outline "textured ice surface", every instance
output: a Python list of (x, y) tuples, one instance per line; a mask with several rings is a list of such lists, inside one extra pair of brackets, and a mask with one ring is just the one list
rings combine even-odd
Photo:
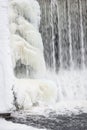
[(54, 83), (54, 82), (48, 80), (44, 80), (40, 79), (42, 80), (36, 79), (38, 80), (33, 79), (35, 80), (29, 79), (31, 80), (27, 79), (16, 79), (14, 91), (15, 91), (15, 94), (17, 99), (16, 101), (20, 109), (21, 108), (25, 108), (23, 109), (28, 110), (30, 107), (30, 109), (35, 106), (50, 106), (54, 105), (57, 99), (57, 88), (55, 84)]
[(39, 32), (39, 28), (40, 18), (40, 8), (38, 2), (36, 0), (30, 1), (32, 0), (12, 0), (11, 2), (10, 0), (9, 15), (10, 23), (11, 41), (12, 55), (13, 62), (13, 66), (16, 67), (16, 63), (20, 60), (22, 65), (23, 63), (25, 66), (29, 66), (31, 69), (32, 73), (34, 72), (36, 75), (37, 73), (40, 74), (45, 73), (46, 69), (45, 64), (43, 52), (43, 45), (41, 35)]

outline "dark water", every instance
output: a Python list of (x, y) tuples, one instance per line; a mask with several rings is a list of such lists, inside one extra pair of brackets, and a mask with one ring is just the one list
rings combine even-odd
[(27, 114), (26, 116), (22, 116), (22, 115), (15, 117), (17, 116), (13, 116), (16, 114), (11, 115), (11, 117), (6, 119), (15, 123), (25, 124), (31, 126), (35, 127), (36, 128), (44, 128), (48, 130), (87, 130), (87, 113), (82, 113), (75, 115), (74, 114), (68, 115), (64, 114), (66, 115), (62, 114), (64, 115), (58, 115), (58, 114), (54, 112), (50, 112), (48, 116), (46, 115), (47, 116), (43, 115), (31, 115)]

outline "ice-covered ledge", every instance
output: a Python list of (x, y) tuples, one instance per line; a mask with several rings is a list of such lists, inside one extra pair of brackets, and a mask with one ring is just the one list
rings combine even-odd
[(0, 113), (3, 112), (8, 112), (6, 111), (12, 107), (12, 94), (11, 90), (13, 83), (13, 72), (12, 68), (11, 57), (9, 43), (10, 42), (9, 39), (9, 31), (8, 20), (9, 22), (8, 17), (8, 0), (0, 0)]

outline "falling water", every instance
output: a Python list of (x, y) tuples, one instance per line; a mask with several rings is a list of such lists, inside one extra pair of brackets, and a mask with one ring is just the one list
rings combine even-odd
[[(83, 0), (84, 1), (80, 0), (65, 0), (61, 1), (59, 0), (38, 0), (40, 4), (42, 13), (42, 17), (40, 31), (42, 35), (44, 46), (44, 53), (47, 66), (48, 66), (53, 69), (58, 71), (60, 68), (65, 69), (71, 69), (71, 68), (75, 69), (79, 69), (84, 67), (87, 66), (87, 37), (86, 39), (87, 31), (86, 21), (87, 19), (86, 15), (87, 11), (87, 2)], [(45, 4), (45, 8), (43, 7)]]
[(84, 61), (85, 63), (84, 54), (84, 45), (83, 36), (84, 38), (83, 29), (83, 25), (82, 12), (82, 4), (81, 0), (79, 0), (80, 8), (80, 15), (81, 21), (80, 19), (81, 23), (81, 30), (82, 34), (81, 37), (82, 47), (81, 45), (82, 51), (82, 66), (84, 69), (85, 66)]
[(70, 60), (71, 68), (73, 68), (72, 53), (72, 46), (71, 42), (72, 44), (71, 33), (71, 25), (70, 14), (69, 1), (70, 0), (67, 1), (68, 7), (68, 22), (69, 26), (68, 24), (69, 30), (69, 37), (70, 49)]
[(53, 49), (53, 66), (55, 72), (55, 51), (54, 46), (55, 48), (54, 43), (54, 32), (53, 19), (53, 13), (52, 15), (54, 6), (54, 1), (51, 1), (51, 11), (50, 9), (51, 13), (51, 19), (50, 23), (51, 21), (52, 34), (52, 44), (51, 42)]
[[(47, 67), (47, 68), (51, 68), (51, 70), (55, 70), (55, 72), (51, 79), (55, 81), (57, 83), (58, 89), (59, 94), (58, 92), (59, 101), (68, 100), (83, 100), (87, 99), (86, 89), (87, 85), (86, 80), (87, 82), (86, 74), (87, 76), (86, 66), (87, 68), (87, 0), (38, 0), (39, 3), (41, 8), (42, 16), (41, 14), (41, 18), (40, 33), (41, 31), (44, 47), (44, 55)], [(45, 7), (44, 9), (44, 5), (46, 5)]]

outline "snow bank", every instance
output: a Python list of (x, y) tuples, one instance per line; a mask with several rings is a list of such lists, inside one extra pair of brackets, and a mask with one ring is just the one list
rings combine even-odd
[(11, 57), (10, 45), (9, 36), (10, 36), (9, 33), (8, 20), (9, 22), (8, 15), (8, 2), (7, 0), (5, 1), (1, 0), (0, 3), (0, 112), (8, 112), (6, 111), (10, 109), (14, 106), (12, 106), (13, 100), (12, 91), (11, 91), (13, 84), (13, 79), (14, 79), (12, 66)]
[[(27, 125), (20, 124), (9, 122), (3, 119), (0, 119), (0, 130), (38, 130), (37, 128), (34, 128), (30, 126), (25, 126)], [(42, 130), (40, 128), (39, 130)], [(44, 130), (45, 130), (45, 129), (44, 128)]]
[(29, 80), (25, 79), (16, 79), (14, 91), (15, 91), (15, 95), (17, 98), (17, 103), (19, 108), (21, 108), (28, 109), (32, 107), (37, 106), (43, 105), (50, 106), (54, 104), (55, 104), (55, 103), (57, 99), (57, 88), (55, 84), (51, 81), (47, 80), (39, 80), (39, 79), (37, 80), (33, 79), (35, 80), (27, 79)]
[(87, 101), (85, 100), (81, 100), (77, 101), (76, 100), (72, 101), (65, 101), (67, 102), (63, 101), (62, 101), (56, 104), (53, 110), (56, 111), (57, 114), (64, 114), (71, 115), (72, 113), (77, 115), (78, 114), (83, 113), (87, 113)]
[[(13, 107), (13, 101), (12, 88), (14, 83), (14, 79), (13, 70), (11, 58), (11, 53), (9, 45), (9, 43), (5, 45), (3, 45), (1, 46), (0, 51), (0, 72), (3, 72), (1, 73), (0, 74), (0, 86), (1, 84), (0, 89), (0, 100), (4, 105), (5, 103), (5, 109), (9, 110), (10, 109)], [(3, 112), (4, 111), (4, 107), (3, 109), (0, 103), (0, 112)], [(2, 94), (2, 98), (1, 96)]]

